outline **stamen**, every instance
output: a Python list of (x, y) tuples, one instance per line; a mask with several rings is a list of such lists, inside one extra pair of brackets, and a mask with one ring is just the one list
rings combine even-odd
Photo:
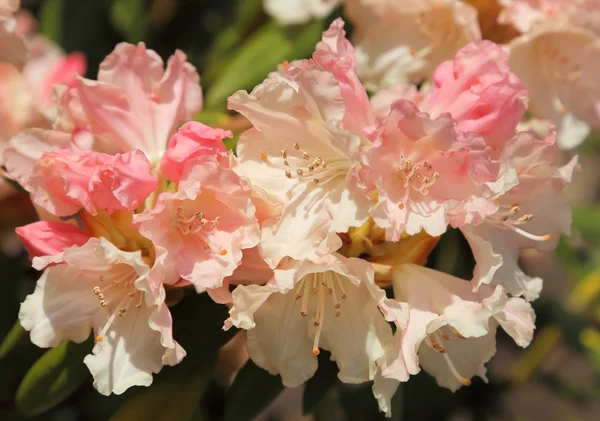
[(323, 327), (324, 315), (325, 311), (324, 306), (324, 295), (323, 288), (320, 288), (318, 293), (317, 310), (317, 321), (313, 324), (317, 327), (313, 344), (313, 355), (319, 355), (320, 352), (318, 347), (321, 333)]
[(309, 288), (309, 283), (306, 279), (303, 286), (304, 290), (303, 297), (301, 306), (301, 310), (300, 314), (304, 317), (308, 316), (308, 298), (310, 293)]
[(551, 239), (551, 235), (548, 234), (540, 236), (532, 234), (515, 226), (515, 225), (511, 224), (508, 222), (504, 222), (503, 225), (514, 231), (519, 234), (525, 237), (535, 241), (548, 241)]
[[(453, 376), (462, 384), (466, 386), (470, 386), (472, 380), (462, 377), (457, 371), (444, 347), (440, 345), (438, 345), (441, 349), (437, 349), (441, 354), (449, 368)], [(433, 334), (441, 341), (440, 335), (437, 331)]]

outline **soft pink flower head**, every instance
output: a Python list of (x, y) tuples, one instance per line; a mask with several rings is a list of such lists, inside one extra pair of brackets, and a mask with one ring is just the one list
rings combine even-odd
[(157, 180), (151, 174), (151, 165), (140, 150), (112, 156), (92, 151), (77, 152), (63, 149), (53, 152), (46, 153), (36, 165), (31, 176), (23, 187), (30, 192), (33, 202), (56, 216), (68, 216), (76, 213), (82, 208), (95, 215), (99, 210), (106, 210), (109, 214), (116, 210), (132, 211), (157, 187)]
[(70, 247), (74, 245), (81, 246), (89, 240), (90, 235), (81, 229), (74, 225), (58, 221), (39, 221), (15, 229), (18, 238), (24, 245), (31, 259), (35, 257), (56, 255), (63, 252)]
[(227, 158), (228, 154), (222, 139), (233, 137), (233, 135), (231, 131), (212, 128), (196, 121), (190, 121), (182, 126), (170, 140), (164, 156), (161, 161), (161, 165), (160, 169), (164, 176), (175, 183), (179, 182), (186, 163), (193, 158), (206, 155), (221, 158)]
[(43, 87), (39, 94), (38, 102), (41, 107), (46, 107), (52, 105), (53, 101), (53, 96), (54, 86), (58, 84), (64, 84), (70, 87), (75, 84), (77, 75), (81, 76), (85, 75), (87, 64), (87, 60), (85, 55), (79, 52), (75, 52), (59, 58), (56, 61), (48, 70)]
[(499, 0), (505, 6), (498, 18), (498, 21), (503, 24), (512, 24), (516, 29), (522, 33), (526, 33), (536, 29), (536, 26), (547, 22), (554, 25), (569, 24), (591, 30), (600, 36), (600, 1), (595, 0)]
[(417, 83), (431, 78), (434, 69), (442, 62), (451, 58), (458, 50), (469, 42), (481, 38), (476, 9), (467, 2), (451, 0), (346, 0), (346, 12), (353, 25), (353, 41), (356, 47), (359, 74), (365, 85), (374, 90), (389, 87), (402, 82), (410, 82)]
[(423, 229), (432, 236), (440, 235), (447, 229), (449, 210), (460, 213), (464, 219), (471, 222), (495, 211), (495, 205), (487, 199), (488, 184), (496, 178), (497, 165), (489, 160), (489, 150), (485, 146), (482, 139), (476, 136), (465, 137), (455, 131), (454, 122), (448, 113), (434, 119), (422, 112), (413, 104), (403, 99), (392, 104), (391, 113), (382, 121), (381, 136), (364, 154), (361, 178), (374, 189), (378, 190), (378, 202), (370, 212), (378, 225), (386, 229), (387, 238), (392, 241), (398, 241), (402, 233), (415, 234)]
[(434, 117), (446, 112), (451, 114), (459, 130), (467, 132), (474, 132), (484, 137), (487, 143), (495, 149), (502, 149), (502, 143), (507, 141), (513, 134), (518, 123), (522, 118), (526, 109), (525, 99), (527, 92), (515, 74), (510, 71), (508, 64), (508, 55), (501, 47), (489, 41), (480, 41), (471, 43), (459, 50), (453, 61), (444, 62), (436, 70), (434, 76), (435, 85), (431, 93), (431, 101), (425, 109)]
[(203, 156), (189, 162), (181, 179), (176, 193), (162, 193), (153, 209), (135, 217), (135, 221), (141, 233), (153, 242), (157, 251), (157, 260), (161, 259), (161, 273), (166, 273), (166, 282), (175, 283), (180, 277), (196, 286), (198, 292), (222, 287), (224, 278), (231, 276), (242, 260), (242, 249), (253, 247), (257, 245), (260, 233), (251, 196), (251, 190), (228, 166), (219, 161), (215, 157)]
[(57, 101), (60, 108), (58, 126), (67, 131), (77, 128), (87, 130), (94, 134), (99, 143), (96, 149), (111, 153), (124, 152), (139, 149), (145, 153), (152, 163), (157, 163), (165, 152), (169, 140), (179, 124), (192, 118), (202, 108), (202, 92), (197, 71), (187, 60), (186, 54), (178, 50), (169, 59), (165, 70), (162, 59), (152, 50), (147, 49), (143, 42), (136, 45), (121, 43), (115, 47), (113, 52), (101, 63), (97, 81), (82, 78), (78, 78), (72, 87), (64, 91)]
[(0, 62), (7, 63), (12, 65), (20, 71), (27, 61), (27, 48), (24, 39), (20, 33), (17, 21), (13, 15), (19, 9), (20, 1), (16, 0), (0, 0)]

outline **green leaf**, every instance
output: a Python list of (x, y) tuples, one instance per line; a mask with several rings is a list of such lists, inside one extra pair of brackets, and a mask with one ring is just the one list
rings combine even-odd
[(155, 376), (154, 382), (150, 387), (141, 389), (130, 399), (111, 417), (110, 421), (148, 420), (161, 421), (186, 421), (195, 417), (198, 410), (198, 405), (212, 374), (216, 357), (216, 353), (209, 357), (205, 356), (204, 361), (191, 367), (187, 366), (165, 367), (162, 372)]
[(253, 34), (246, 41), (226, 65), (222, 67), (220, 76), (210, 88), (206, 97), (206, 106), (210, 109), (221, 109), (225, 107), (227, 98), (236, 91), (242, 89), (250, 89), (265, 79), (269, 72), (275, 71), (278, 65), (285, 60), (291, 60), (304, 58), (310, 55), (321, 36), (323, 28), (323, 21), (316, 20), (306, 25), (298, 26), (282, 26), (272, 20)]
[(215, 79), (219, 76), (226, 61), (236, 52), (236, 48), (250, 35), (253, 28), (257, 22), (263, 16), (262, 7), (262, 0), (243, 0), (237, 2), (235, 13), (227, 27), (221, 30), (210, 48), (207, 59), (207, 63), (202, 74), (203, 84), (210, 86)]
[(82, 344), (64, 343), (46, 352), (28, 371), (18, 388), (15, 401), (18, 410), (22, 415), (34, 416), (54, 407), (71, 395), (83, 382), (88, 375), (88, 369), (83, 363), (83, 357), (90, 352), (92, 343), (89, 341)]
[[(87, 58), (89, 74), (95, 74), (100, 63), (112, 50), (117, 42), (122, 41), (112, 27), (109, 16), (111, 11), (109, 1), (83, 1), (61, 0), (49, 0), (44, 2), (40, 12), (40, 31), (57, 43), (67, 52), (78, 51), (85, 52)], [(130, 3), (144, 3), (140, 1), (133, 1)]]
[(338, 368), (334, 361), (331, 361), (329, 352), (323, 351), (318, 355), (318, 368), (314, 376), (307, 381), (306, 384), (303, 396), (303, 413), (306, 415), (312, 413), (336, 382), (337, 380)]
[(227, 307), (216, 303), (206, 293), (196, 294), (194, 290), (193, 295), (186, 297), (177, 305), (171, 309), (173, 320), (173, 336), (188, 353), (182, 363), (186, 365), (204, 361), (207, 355), (211, 355), (232, 338), (238, 329), (232, 328), (226, 332), (222, 330), (224, 322), (228, 317)]
[(13, 326), (4, 339), (0, 345), (0, 360), (10, 353), (17, 344), (22, 337), (26, 334), (26, 332), (21, 325), (18, 320)]
[(224, 421), (241, 421), (252, 420), (266, 408), (284, 389), (280, 376), (275, 376), (262, 369), (249, 360), (237, 375), (227, 394)]
[(114, 27), (125, 39), (128, 43), (137, 43), (145, 39), (146, 25), (146, 2), (139, 0), (113, 0), (110, 12), (110, 18)]

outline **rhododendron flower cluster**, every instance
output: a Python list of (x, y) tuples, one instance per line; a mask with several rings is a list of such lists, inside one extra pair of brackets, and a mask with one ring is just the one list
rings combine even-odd
[[(280, 376), (285, 387), (300, 386), (316, 373), (320, 350), (328, 350), (339, 369), (339, 380), (348, 383), (371, 382), (380, 409), (390, 416), (392, 397), (397, 387), (424, 368), (444, 387), (455, 390), (479, 376), (485, 380), (485, 365), (494, 354), (496, 330), (500, 327), (525, 348), (533, 337), (535, 317), (530, 302), (539, 296), (543, 280), (527, 276), (517, 265), (521, 249), (551, 250), (570, 227), (570, 208), (560, 194), (578, 168), (577, 157), (560, 167), (555, 128), (542, 138), (518, 128), (526, 109), (527, 91), (509, 66), (509, 55), (493, 42), (477, 41), (462, 47), (451, 60), (431, 69), (434, 83), (427, 92), (407, 85), (392, 86), (370, 99), (358, 75), (360, 52), (347, 40), (342, 19), (336, 19), (324, 33), (311, 58), (283, 64), (250, 92), (238, 91), (229, 98), (228, 107), (246, 117), (253, 126), (241, 134), (235, 154), (222, 143), (233, 133), (190, 120), (203, 108), (199, 74), (179, 50), (166, 63), (144, 45), (119, 44), (101, 65), (96, 81), (77, 76), (73, 84), (56, 89), (53, 127), (33, 127), (14, 136), (4, 154), (7, 173), (28, 192), (42, 220), (16, 229), (36, 268), (42, 272), (35, 291), (24, 300), (18, 317), (36, 345), (51, 348), (64, 341), (82, 342), (93, 335), (96, 345), (85, 360), (100, 394), (122, 393), (133, 385), (150, 386), (153, 374), (184, 359), (187, 351), (173, 338), (170, 307), (166, 304), (167, 292), (184, 287), (207, 295), (230, 310), (222, 328), (246, 330), (248, 354), (258, 366)], [(472, 280), (465, 280), (422, 266), (440, 236), (450, 229), (459, 229), (469, 242), (476, 262)], [(379, 261), (352, 251), (358, 238)], [(377, 231), (382, 239), (373, 243), (368, 238)]]
[[(529, 92), (527, 127), (545, 137), (552, 126), (557, 126), (559, 145), (566, 150), (582, 143), (592, 129), (600, 129), (600, 87), (595, 72), (599, 64), (600, 4), (599, 0), (496, 0), (492, 1), (460, 0), (344, 0), (335, 1), (264, 0), (265, 11), (287, 25), (324, 17), (338, 4), (342, 4), (353, 25), (352, 40), (356, 46), (357, 71), (368, 89), (373, 91), (394, 86), (399, 83), (431, 83), (436, 68), (468, 43), (482, 38), (501, 39), (509, 53), (510, 68), (520, 79)], [(502, 33), (484, 33), (501, 27)], [(490, 10), (498, 10), (495, 14), (490, 15)]]

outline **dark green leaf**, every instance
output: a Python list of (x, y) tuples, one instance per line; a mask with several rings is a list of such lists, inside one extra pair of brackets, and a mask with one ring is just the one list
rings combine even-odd
[(249, 360), (244, 367), (240, 370), (227, 394), (224, 421), (241, 421), (252, 420), (259, 414), (281, 393), (284, 388), (280, 376), (275, 376), (262, 369)]
[(328, 393), (337, 380), (338, 369), (336, 363), (330, 360), (330, 352), (322, 351), (318, 357), (318, 369), (313, 377), (308, 380), (306, 384), (303, 396), (303, 413), (306, 415), (312, 413), (319, 404), (320, 402)]
[(212, 355), (223, 345), (233, 337), (237, 330), (233, 328), (227, 331), (222, 330), (223, 325), (228, 316), (227, 307), (216, 303), (206, 293), (200, 294), (193, 294), (185, 298), (177, 305), (171, 309), (173, 320), (173, 335), (186, 351), (187, 355), (183, 361), (184, 365), (191, 364), (198, 360), (203, 362), (207, 355)]
[(89, 341), (82, 344), (64, 343), (46, 352), (28, 371), (18, 388), (15, 401), (18, 410), (21, 414), (29, 416), (40, 414), (57, 405), (69, 396), (81, 385), (88, 374), (88, 369), (83, 363), (84, 356), (90, 352), (92, 343)]
[(4, 339), (0, 345), (0, 359), (3, 359), (7, 355), (8, 355), (23, 336), (25, 336), (26, 332), (21, 325), (18, 320), (13, 326)]
[(274, 22), (270, 22), (257, 31), (244, 43), (233, 57), (221, 69), (220, 76), (209, 89), (206, 99), (206, 106), (210, 109), (221, 109), (225, 107), (227, 98), (239, 89), (250, 89), (265, 79), (269, 72), (275, 71), (278, 65), (285, 60), (291, 60), (304, 58), (310, 55), (321, 36), (323, 28), (323, 22), (318, 19), (306, 25), (298, 26), (282, 26)]
[(136, 43), (145, 40), (146, 18), (146, 2), (139, 0), (113, 0), (110, 12), (111, 21), (115, 29), (124, 37), (127, 42)]
[(202, 74), (203, 83), (210, 86), (215, 79), (219, 76), (227, 60), (235, 53), (237, 48), (250, 34), (253, 28), (263, 15), (262, 8), (262, 0), (244, 0), (237, 3), (234, 16), (226, 27), (220, 31), (210, 48), (205, 68)]
[(156, 375), (151, 387), (139, 389), (134, 396), (127, 401), (109, 420), (114, 421), (145, 420), (163, 421), (187, 421), (195, 417), (198, 410), (198, 404), (205, 390), (213, 371), (216, 353), (211, 356), (205, 356), (205, 360), (191, 367), (187, 366), (165, 367), (162, 372)]

